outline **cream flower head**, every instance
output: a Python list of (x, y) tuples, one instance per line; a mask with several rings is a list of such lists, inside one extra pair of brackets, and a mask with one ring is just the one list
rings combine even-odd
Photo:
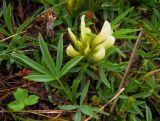
[(113, 35), (112, 37), (113, 30), (112, 30), (109, 22), (107, 21), (105, 21), (101, 30), (99, 34), (97, 35), (93, 34), (90, 29), (85, 26), (85, 16), (84, 14), (81, 18), (81, 23), (80, 27), (81, 31), (80, 38), (78, 39), (71, 30), (72, 29), (68, 28), (68, 31), (72, 41), (74, 43), (74, 47), (71, 45), (68, 46), (66, 51), (68, 56), (74, 57), (77, 56), (81, 55), (85, 57), (86, 59), (90, 59), (94, 61), (98, 61), (102, 60), (105, 56), (105, 49), (112, 47), (114, 45), (115, 39)]

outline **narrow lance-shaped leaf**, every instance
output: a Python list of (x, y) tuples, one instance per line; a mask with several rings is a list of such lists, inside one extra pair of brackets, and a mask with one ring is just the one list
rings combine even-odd
[(146, 121), (152, 121), (152, 113), (149, 107), (146, 105)]
[(78, 87), (80, 83), (80, 80), (74, 80), (73, 84), (72, 85), (72, 101), (74, 102), (76, 100), (76, 96), (78, 92), (76, 91), (78, 91)]
[(3, 11), (0, 11), (0, 19), (3, 14)]
[(132, 7), (128, 9), (122, 13), (116, 18), (111, 22), (111, 26), (113, 26), (119, 22), (121, 20), (130, 12), (133, 10), (133, 7)]
[(57, 76), (57, 69), (56, 69), (54, 61), (52, 57), (51, 56), (46, 43), (44, 41), (41, 35), (39, 33), (39, 43), (42, 55), (43, 58), (45, 63), (52, 74), (53, 76)]
[(83, 89), (81, 93), (80, 101), (80, 105), (82, 105), (84, 100), (85, 100), (86, 97), (88, 92), (89, 86), (89, 82), (87, 82), (87, 83)]
[(12, 22), (11, 24), (12, 21), (11, 18), (12, 20), (11, 15), (12, 17), (11, 12), (12, 12), (11, 8), (12, 10), (11, 5), (10, 3), (5, 11), (4, 17), (6, 24), (7, 27), (10, 33), (13, 34)]
[(132, 105), (134, 109), (137, 113), (143, 117), (143, 113), (142, 112), (136, 103), (133, 103)]
[(6, 5), (7, 7), (6, 2), (5, 0), (3, 2), (3, 8), (2, 6), (3, 9), (2, 10), (4, 15), (5, 15)]
[(60, 37), (58, 44), (57, 56), (56, 61), (56, 66), (58, 70), (60, 70), (62, 65), (63, 55), (63, 33)]
[(91, 77), (91, 78), (95, 80), (99, 80), (98, 76), (93, 72), (91, 70), (87, 69), (85, 69), (85, 73)]
[(76, 57), (72, 59), (64, 65), (62, 69), (61, 70), (59, 77), (59, 78), (66, 74), (69, 70), (75, 66), (83, 57), (84, 56), (79, 56), (77, 57)]
[(20, 54), (12, 54), (12, 57), (15, 58), (16, 58), (20, 60), (26, 64), (39, 72), (40, 72), (44, 74), (50, 75), (50, 74), (47, 69), (38, 63), (34, 61), (28, 57), (24, 55)]
[(0, 23), (0, 33), (1, 33), (7, 36), (11, 36), (10, 35), (4, 28)]
[(77, 111), (75, 115), (75, 117), (74, 121), (81, 121), (82, 115), (83, 114), (79, 111)]
[(113, 63), (104, 61), (100, 63), (100, 67), (101, 66), (105, 69), (107, 69), (111, 71), (118, 72), (124, 71), (127, 65), (127, 63), (126, 62), (118, 64), (119, 63)]
[(33, 17), (32, 17), (28, 19), (24, 22), (24, 23), (20, 25), (16, 31), (16, 33), (20, 33), (21, 32), (33, 21)]
[(93, 111), (93, 107), (92, 107), (88, 105), (81, 105), (80, 108), (81, 112), (82, 112), (87, 115), (95, 118), (98, 119), (98, 117)]
[(119, 35), (125, 35), (139, 31), (141, 30), (139, 29), (122, 29), (118, 30), (114, 32), (113, 31), (113, 36), (115, 36), (115, 37)]
[(61, 108), (59, 109), (66, 110), (74, 110), (80, 107), (78, 106), (80, 105), (62, 105), (57, 107)]
[(36, 75), (35, 73), (34, 75), (30, 75), (25, 77), (25, 79), (34, 81), (39, 82), (47, 82), (52, 81), (56, 79), (55, 77), (48, 75), (38, 74)]
[(118, 39), (136, 39), (138, 37), (135, 35), (115, 35), (114, 37)]
[(104, 70), (102, 66), (100, 66), (99, 71), (100, 78), (103, 83), (109, 88), (110, 88), (110, 83), (108, 81), (104, 72)]

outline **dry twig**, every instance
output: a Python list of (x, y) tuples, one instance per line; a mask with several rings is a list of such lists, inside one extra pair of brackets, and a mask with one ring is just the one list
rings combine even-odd
[(5, 41), (9, 39), (18, 35), (26, 32), (27, 31), (23, 31), (19, 33), (17, 33), (8, 37), (1, 40), (0, 41), (1, 42)]

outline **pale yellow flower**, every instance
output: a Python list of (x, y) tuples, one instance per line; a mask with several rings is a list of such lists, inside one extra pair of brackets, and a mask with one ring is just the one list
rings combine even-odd
[(108, 47), (109, 47), (113, 46), (115, 39), (112, 35), (113, 31), (111, 28), (110, 23), (107, 21), (105, 21), (102, 28), (100, 32), (95, 38), (93, 41), (93, 46), (95, 46), (104, 42), (105, 41), (108, 41), (108, 43), (109, 44), (111, 45), (106, 45), (107, 43), (107, 42), (105, 42), (105, 46)]
[(66, 51), (67, 55), (73, 57), (79, 56), (81, 54), (79, 52), (75, 50), (71, 44), (67, 47)]
[(81, 55), (83, 55), (86, 59), (90, 59), (94, 61), (98, 61), (102, 60), (105, 56), (105, 49), (112, 47), (114, 44), (115, 40), (114, 36), (112, 36), (113, 31), (109, 22), (107, 21), (105, 21), (101, 30), (99, 34), (97, 35), (93, 34), (90, 29), (85, 26), (85, 16), (84, 14), (81, 18), (81, 23), (80, 28), (81, 32), (80, 37), (78, 40), (77, 38), (71, 30), (72, 29), (68, 28), (68, 32), (70, 36), (73, 43), (74, 43), (74, 47), (71, 45), (68, 46), (66, 51), (68, 56), (75, 57)]
[(85, 22), (84, 18), (85, 20), (85, 16), (84, 14), (81, 18), (81, 23), (80, 27), (81, 31), (81, 40), (83, 43), (86, 39), (86, 35), (91, 33), (91, 32), (90, 28), (85, 27)]
[(102, 47), (100, 48), (99, 49), (99, 50), (93, 54), (93, 59), (94, 61), (98, 61), (102, 60), (105, 56), (105, 49), (106, 48)]
[(72, 29), (68, 28), (68, 32), (71, 38), (71, 39), (76, 46), (78, 40), (71, 30)]
[(96, 47), (100, 48), (98, 47), (102, 46), (106, 49), (107, 49), (113, 46), (115, 41), (115, 38), (112, 36), (108, 36), (106, 40), (100, 44), (95, 47), (98, 48)]

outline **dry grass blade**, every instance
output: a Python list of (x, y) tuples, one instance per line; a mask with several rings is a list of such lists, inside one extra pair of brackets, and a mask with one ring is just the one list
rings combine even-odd
[(3, 42), (9, 39), (18, 35), (26, 32), (27, 31), (22, 31), (22, 32), (12, 35), (8, 37), (1, 40), (0, 41), (1, 42)]
[[(42, 115), (42, 113), (53, 114), (57, 114), (65, 112), (62, 110), (24, 110), (22, 111), (18, 111), (14, 113), (35, 113), (33, 114), (37, 113), (41, 113)], [(9, 113), (12, 111), (6, 110), (0, 110), (0, 113)]]

